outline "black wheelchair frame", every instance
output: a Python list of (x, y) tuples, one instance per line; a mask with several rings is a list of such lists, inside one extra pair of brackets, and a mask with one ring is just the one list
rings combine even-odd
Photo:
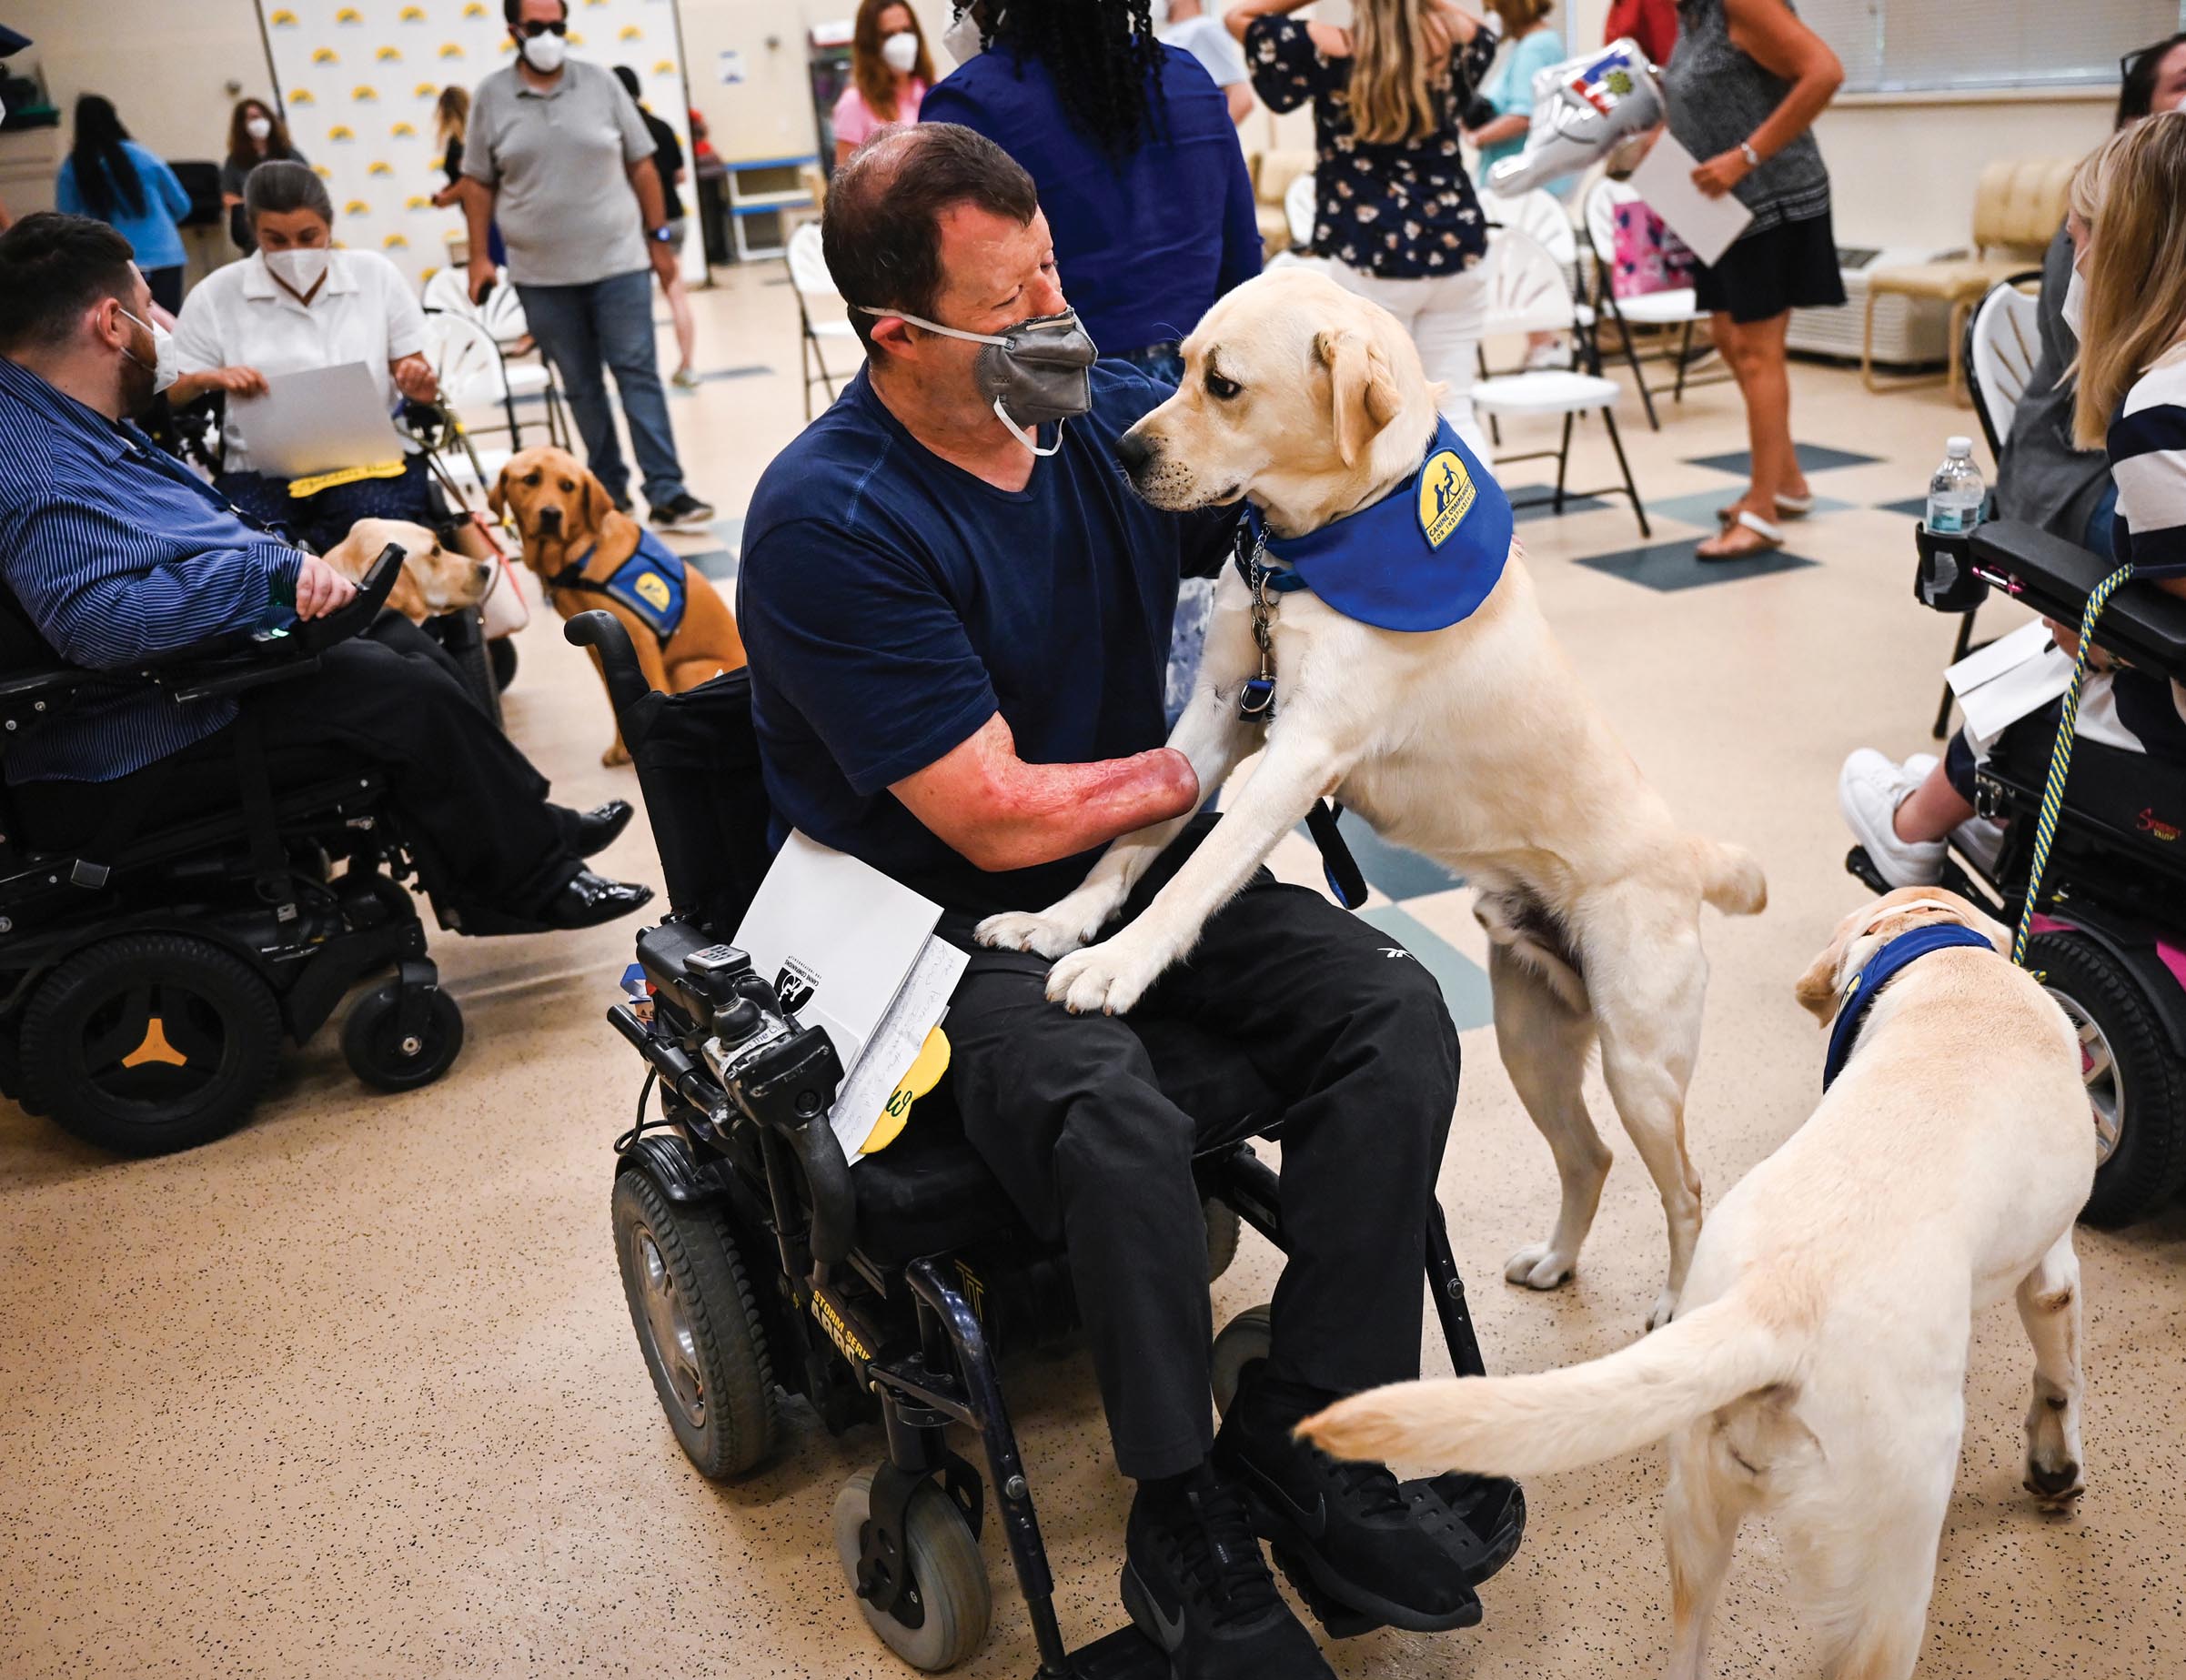
[[(699, 1047), (740, 997), (777, 1011), (773, 989), (746, 967), (726, 982), (710, 977), (768, 862), (767, 816), (742, 671), (677, 698), (649, 691), (620, 625), (599, 611), (570, 619), (565, 634), (599, 655), (661, 850), (671, 914), (637, 941), (648, 998), (614, 1006), (609, 1018), (649, 1067), (637, 1124), (617, 1143), (618, 1245), (635, 1328), (671, 1426), (700, 1471), (722, 1478), (756, 1467), (771, 1447), (771, 1385), (806, 1396), (833, 1434), (878, 1414), (888, 1447), (851, 1541), (838, 1504), (838, 1544), (868, 1620), (887, 1644), (922, 1668), (943, 1668), (969, 1655), (984, 1635), (982, 1473), (949, 1448), (949, 1424), (973, 1432), (1047, 1680), (1113, 1680), (1167, 1672), (1159, 1650), (1128, 1625), (1073, 1653), (1064, 1645), (1031, 1486), (1001, 1388), (998, 1352), (1068, 1333), (1076, 1317), (1063, 1257), (1033, 1238), (965, 1142), (943, 1137), (950, 1118), (922, 1104), (902, 1138), (851, 1172), (825, 1119), (840, 1069), (821, 1030), (796, 1030), (726, 1090)], [(780, 1268), (772, 1288), (744, 1286), (751, 1335), (747, 1374), (770, 1389), (757, 1423), (724, 1453), (719, 1434), (695, 1430), (660, 1350), (680, 1335), (632, 1271), (640, 1261), (621, 1211), (639, 1174), (671, 1210), (679, 1252), (718, 1241), (729, 1263), (715, 1274), (740, 1282), (756, 1252), (771, 1248)], [(1284, 1247), (1278, 1178), (1245, 1140), (1279, 1134), (1280, 1114), (1262, 1110), (1194, 1162), (1210, 1212), (1212, 1271), (1227, 1264), (1238, 1221)], [(1403, 1488), (1425, 1520), (1463, 1524), (1477, 1540), (1476, 1582), (1507, 1562), (1523, 1534), (1525, 1504), (1515, 1483), (1446, 1476)], [(1458, 1374), (1485, 1370), (1440, 1208), (1434, 1210), (1423, 1260), (1440, 1326)], [(921, 1642), (939, 1583), (920, 1581), (912, 1559), (934, 1563), (936, 1523), (947, 1527), (983, 1603), (961, 1636)], [(1225, 1405), (1239, 1373), (1266, 1348), (1265, 1310), (1253, 1309), (1215, 1340), (1217, 1401)], [(1364, 1633), (1377, 1624), (1327, 1602), (1287, 1562), (1294, 1583), (1333, 1635)], [(738, 1311), (719, 1300), (685, 1303), (713, 1323)], [(713, 1416), (736, 1397), (737, 1383), (716, 1381)], [(928, 1492), (937, 1480), (950, 1516), (935, 1517)], [(645, 1112), (656, 1083), (663, 1113)]]
[[(2119, 1225), (2154, 1211), (2186, 1187), (2186, 988), (2163, 954), (2186, 952), (2186, 777), (2144, 756), (2097, 742), (2076, 739), (2058, 826), (2040, 892), (2027, 957), (2080, 1033), (2101, 1157), (2084, 1220)], [(2089, 595), (2114, 564), (2030, 526), (2000, 521), (1959, 537), (1918, 530), (1917, 599), (1937, 611), (1970, 615), (1995, 589), (2059, 622), (2078, 626)], [(1985, 861), (1953, 845), (1942, 882), (2010, 927), (2025, 907), (2034, 860), (2034, 834), (2051, 760), (2052, 734), (2020, 725), (2007, 732), (1977, 771), (1977, 810), (2005, 826), (1997, 856)], [(2092, 639), (2120, 660), (2153, 674), (2186, 682), (2186, 602), (2144, 584), (2126, 583), (2110, 598)], [(1847, 870), (1879, 893), (1889, 889), (1863, 847), (1851, 849)], [(2176, 799), (2169, 819), (2155, 804)]]
[[(12, 809), (0, 833), (0, 1090), (92, 1142), (123, 1153), (156, 1153), (207, 1142), (242, 1124), (271, 1076), (281, 1032), (300, 1044), (323, 1024), (356, 981), (391, 965), (395, 979), (350, 1010), (343, 1050), (358, 1076), (382, 1089), (408, 1090), (438, 1077), (461, 1048), (461, 1012), (439, 988), (413, 897), (398, 882), (421, 865), (384, 810), (386, 784), (376, 773), (333, 775), (277, 794), (248, 708), (235, 725), (238, 808), (162, 826), (125, 799), (98, 835), (65, 852), (26, 847)], [(390, 546), (377, 559), (353, 601), (336, 613), (270, 639), (228, 637), (116, 673), (60, 665), (12, 599), (0, 600), (0, 750), (80, 699), (150, 688), (186, 706), (241, 695), (314, 671), (324, 650), (362, 631), (380, 609), (402, 564), (402, 551)], [(126, 1080), (126, 1061), (93, 1059), (128, 1040), (146, 1060)], [(166, 1091), (123, 1098), (121, 1087)], [(335, 858), (350, 867), (331, 878)]]

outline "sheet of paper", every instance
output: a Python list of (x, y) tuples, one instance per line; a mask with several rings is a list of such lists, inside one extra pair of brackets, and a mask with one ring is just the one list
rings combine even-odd
[[(853, 1072), (922, 950), (940, 915), (940, 906), (861, 862), (793, 831), (783, 844), (733, 940), (750, 957), (757, 972), (774, 982), (785, 1008), (806, 1025), (826, 1026), (846, 1072)], [(892, 1069), (882, 1102), (910, 1060)]]
[(2048, 629), (2037, 619), (2031, 621), (1948, 669), (1946, 678), (1964, 713), (1967, 731), (1977, 749), (1984, 749), (2012, 723), (2030, 715), (2061, 695), (2069, 685), (2073, 661), (2052, 644)]
[[(968, 954), (937, 938), (929, 938), (896, 997), (874, 1031), (864, 1054), (841, 1087), (830, 1122), (851, 1165), (860, 1159), (860, 1150), (879, 1123), (884, 1107), (903, 1074), (910, 1069), (932, 1028), (942, 1021), (951, 997), (969, 961)], [(914, 1107), (910, 1124), (918, 1123)]]
[(1733, 194), (1709, 199), (1690, 180), (1698, 162), (1666, 130), (1630, 176), (1629, 184), (1703, 263), (1714, 265), (1750, 222), (1753, 215)]
[(1972, 652), (1946, 669), (1946, 679), (1954, 694), (1962, 696), (2023, 663), (2040, 657), (2051, 643), (2050, 634), (2040, 619), (2030, 619), (2015, 629)]
[(405, 448), (364, 362), (354, 362), (267, 377), (267, 395), (256, 398), (229, 397), (228, 409), (257, 472), (289, 480), (342, 468), (376, 465), (401, 458)]

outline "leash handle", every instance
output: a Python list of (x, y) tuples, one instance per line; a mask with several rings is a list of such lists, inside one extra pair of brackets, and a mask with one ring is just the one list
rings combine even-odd
[(2027, 947), (2060, 815), (2076, 731), (2077, 710), (2084, 679), (2090, 665), (2094, 629), (2111, 594), (2134, 574), (2130, 560), (2102, 578), (2089, 594), (2080, 623), (2077, 658), (2063, 698), (2051, 760), (2040, 804), (2030, 872), (2012, 948), (2012, 962), (2024, 969)]

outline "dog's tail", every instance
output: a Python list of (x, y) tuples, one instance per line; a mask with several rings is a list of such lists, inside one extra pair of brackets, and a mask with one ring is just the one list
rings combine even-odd
[(1768, 898), (1766, 880), (1758, 860), (1743, 848), (1696, 835), (1688, 837), (1697, 863), (1706, 901), (1726, 914), (1758, 914), (1766, 908)]
[(1804, 1360), (1801, 1339), (1772, 1328), (1755, 1314), (1737, 1290), (1624, 1349), (1585, 1364), (1533, 1375), (1420, 1381), (1376, 1389), (1339, 1403), (1303, 1423), (1298, 1434), (1340, 1458), (1379, 1462), (1394, 1459), (1480, 1474), (1526, 1476), (1578, 1467), (1638, 1449), (1753, 1392), (1795, 1380)]

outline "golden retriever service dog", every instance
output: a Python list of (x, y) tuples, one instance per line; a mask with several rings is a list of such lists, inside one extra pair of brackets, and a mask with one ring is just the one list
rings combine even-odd
[[(493, 513), (511, 516), (522, 544), (522, 560), (539, 577), (548, 600), (564, 619), (595, 608), (614, 614), (628, 631), (647, 680), (656, 689), (680, 693), (748, 662), (730, 609), (706, 578), (664, 548), (630, 516), (618, 510), (597, 478), (563, 449), (543, 446), (520, 451), (504, 467), (488, 499)], [(601, 760), (609, 765), (630, 762), (619, 729)]]
[(411, 522), (367, 518), (355, 523), (348, 536), (321, 557), (340, 575), (359, 585), (384, 548), (392, 543), (405, 549), (402, 568), (388, 598), (387, 606), (417, 624), (432, 616), (479, 605), (493, 581), (497, 563), (479, 559), (444, 547), (432, 530)]
[[(1184, 819), (1118, 839), (1079, 889), (1043, 913), (997, 915), (981, 925), (985, 942), (1056, 957), (1048, 995), (1077, 1011), (1127, 1011), (1320, 797), (1334, 794), (1390, 840), (1441, 860), (1478, 888), (1476, 912), (1489, 934), (1497, 1042), (1520, 1096), (1554, 1150), (1563, 1190), (1554, 1232), (1511, 1257), (1509, 1280), (1546, 1290), (1572, 1276), (1610, 1161), (1581, 1099), (1587, 1049), (1598, 1038), (1607, 1088), (1659, 1191), (1668, 1222), (1670, 1266), (1651, 1322), (1666, 1320), (1684, 1283), (1701, 1218), (1700, 1184), (1684, 1147), (1684, 1102), (1697, 1048), (1707, 969), (1697, 925), (1703, 901), (1737, 914), (1759, 911), (1767, 897), (1761, 870), (1746, 851), (1683, 831), (1617, 741), (1551, 636), (1515, 542), (1496, 584), (1472, 617), (1423, 634), (1381, 629), (1340, 614), (1309, 591), (1281, 596), (1271, 640), (1281, 699), (1265, 727), (1239, 719), (1240, 685), (1258, 669), (1249, 589), (1234, 572), (1222, 578), (1197, 690), (1169, 741), (1191, 760), (1204, 799), (1256, 748), (1262, 759), (1210, 838), (1133, 923), (1086, 950)], [(1182, 387), (1124, 436), (1133, 488), (1155, 507), (1181, 510), (1251, 498), (1280, 537), (1314, 532), (1411, 480), (1437, 427), (1436, 401), (1409, 337), (1392, 317), (1315, 272), (1294, 268), (1268, 273), (1226, 295), (1185, 341)]]
[(1919, 887), (1897, 890), (1846, 917), (1797, 988), (1798, 999), (1830, 1027), (1853, 979), (1899, 934), (1962, 924), (1989, 942), (1931, 951), (1889, 976), (1858, 1026), (1849, 1060), (1804, 1127), (1735, 1186), (1709, 1218), (1673, 1323), (1609, 1357), (1544, 1374), (1397, 1384), (1345, 1400), (1301, 1425), (1301, 1434), (1344, 1458), (1412, 1460), (1507, 1475), (1581, 1466), (1668, 1437), (1670, 1471), (1663, 1523), (1671, 1575), (1676, 1680), (1698, 1680), (1712, 1614), (1743, 1518), (1763, 1514), (1782, 1537), (1794, 1588), (1817, 1623), (1838, 1680), (1901, 1680), (1912, 1671), (1924, 1630), (1942, 1526), (1959, 1462), (1972, 1313), (2013, 1296), (2035, 1353), (2025, 1484), (2047, 1510), (2065, 1509), (2082, 1494), (2080, 1303), (2072, 1225), (2091, 1187), (2096, 1152), (2075, 1031), (2034, 977), (2009, 962), (2010, 933), (1954, 893)]

